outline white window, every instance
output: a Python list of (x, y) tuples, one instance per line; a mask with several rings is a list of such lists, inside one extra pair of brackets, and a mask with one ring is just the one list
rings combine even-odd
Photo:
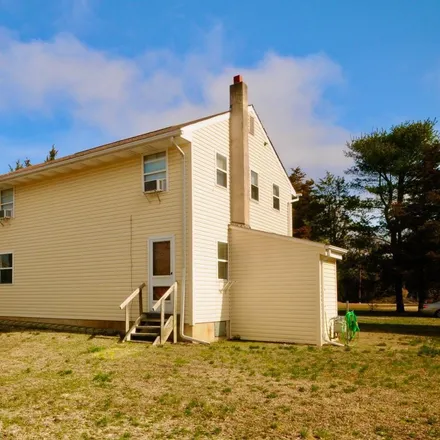
[(145, 156), (144, 157), (144, 164), (143, 168), (144, 176), (144, 192), (157, 190), (164, 191), (167, 189), (167, 157), (166, 152), (162, 152)]
[(251, 171), (251, 198), (254, 200), (258, 201), (259, 199), (259, 194), (258, 177), (258, 173)]
[(280, 210), (280, 195), (279, 186), (273, 184), (273, 208), (277, 210)]
[(0, 193), (0, 211), (2, 211), (2, 215), (0, 215), (0, 217), (2, 216), (6, 216), (6, 212), (4, 211), (10, 211), (11, 215), (12, 214), (14, 205), (14, 198), (13, 189), (9, 189), (5, 190), (1, 190)]
[(218, 279), (228, 280), (228, 243), (220, 242), (218, 242)]
[(222, 155), (217, 153), (216, 156), (216, 180), (217, 184), (223, 187), (227, 188), (227, 182), (228, 178), (227, 171), (227, 159), (226, 157)]
[(12, 284), (13, 282), (13, 255), (11, 254), (0, 254), (0, 284)]

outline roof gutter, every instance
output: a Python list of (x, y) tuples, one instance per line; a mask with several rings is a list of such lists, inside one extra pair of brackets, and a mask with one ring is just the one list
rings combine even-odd
[(344, 255), (348, 253), (348, 250), (338, 247), (330, 245), (326, 245), (325, 248), (325, 255), (328, 257), (334, 258), (340, 260), (341, 260)]
[(61, 158), (52, 163), (50, 162), (41, 167), (25, 169), (21, 171), (17, 174), (11, 173), (0, 176), (0, 183), (9, 181), (20, 178), (24, 176), (28, 176), (48, 170), (50, 170), (84, 161), (86, 159), (93, 159), (113, 153), (122, 151), (142, 144), (154, 142), (160, 140), (166, 139), (170, 137), (179, 136), (182, 134), (182, 130), (178, 128), (178, 130), (161, 134), (143, 139), (125, 143), (108, 149), (103, 149), (99, 151), (87, 153), (83, 155), (75, 156), (69, 159), (64, 160)]

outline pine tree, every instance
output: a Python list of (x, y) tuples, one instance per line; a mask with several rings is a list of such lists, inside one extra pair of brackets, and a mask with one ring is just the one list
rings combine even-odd
[(312, 203), (312, 196), (311, 196), (314, 185), (314, 180), (307, 178), (306, 174), (302, 171), (300, 167), (293, 169), (289, 178), (297, 194), (300, 194), (299, 200), (292, 205), (292, 228), (293, 236), (297, 238), (308, 239), (312, 239), (311, 219), (313, 218), (313, 211), (314, 207)]
[(14, 166), (8, 165), (10, 172), (16, 171), (18, 170), (32, 166), (30, 159), (26, 158), (23, 163), (22, 163), (20, 159), (17, 159), (15, 164)]
[(405, 222), (405, 211), (414, 178), (414, 170), (423, 162), (425, 147), (438, 140), (438, 134), (435, 130), (436, 121), (429, 120), (414, 122), (407, 122), (393, 127), (389, 130), (378, 130), (354, 139), (347, 144), (348, 150), (345, 154), (354, 161), (354, 166), (346, 171), (353, 176), (355, 186), (370, 195), (370, 201), (374, 204), (377, 215), (377, 220), (382, 233), (379, 238), (387, 241), (392, 258), (391, 270), (396, 298), (396, 308), (398, 312), (403, 312), (404, 308), (402, 291), (404, 279), (404, 251), (406, 227)]
[(45, 163), (55, 160), (58, 154), (58, 150), (55, 149), (55, 145), (53, 144), (48, 156), (46, 156)]

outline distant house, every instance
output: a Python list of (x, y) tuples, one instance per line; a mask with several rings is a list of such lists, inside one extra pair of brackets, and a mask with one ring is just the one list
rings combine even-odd
[(254, 108), (248, 105), (246, 84), (237, 76), (230, 88), (231, 107), (229, 111), (111, 143), (0, 176), (0, 319), (38, 321), (126, 330), (124, 308), (128, 318), (136, 323), (129, 333), (148, 333), (160, 320), (149, 313), (160, 300), (167, 319), (173, 311), (183, 316), (179, 332), (182, 339), (212, 341), (223, 336), (252, 340), (320, 344), (327, 342), (330, 319), (337, 315), (336, 260), (341, 259), (345, 250), (291, 237), (291, 204), (298, 198)]

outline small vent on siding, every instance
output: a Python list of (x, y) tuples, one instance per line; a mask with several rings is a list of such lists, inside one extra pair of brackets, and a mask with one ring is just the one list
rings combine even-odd
[(255, 120), (253, 116), (250, 116), (249, 121), (249, 133), (252, 135), (254, 135), (255, 125)]

